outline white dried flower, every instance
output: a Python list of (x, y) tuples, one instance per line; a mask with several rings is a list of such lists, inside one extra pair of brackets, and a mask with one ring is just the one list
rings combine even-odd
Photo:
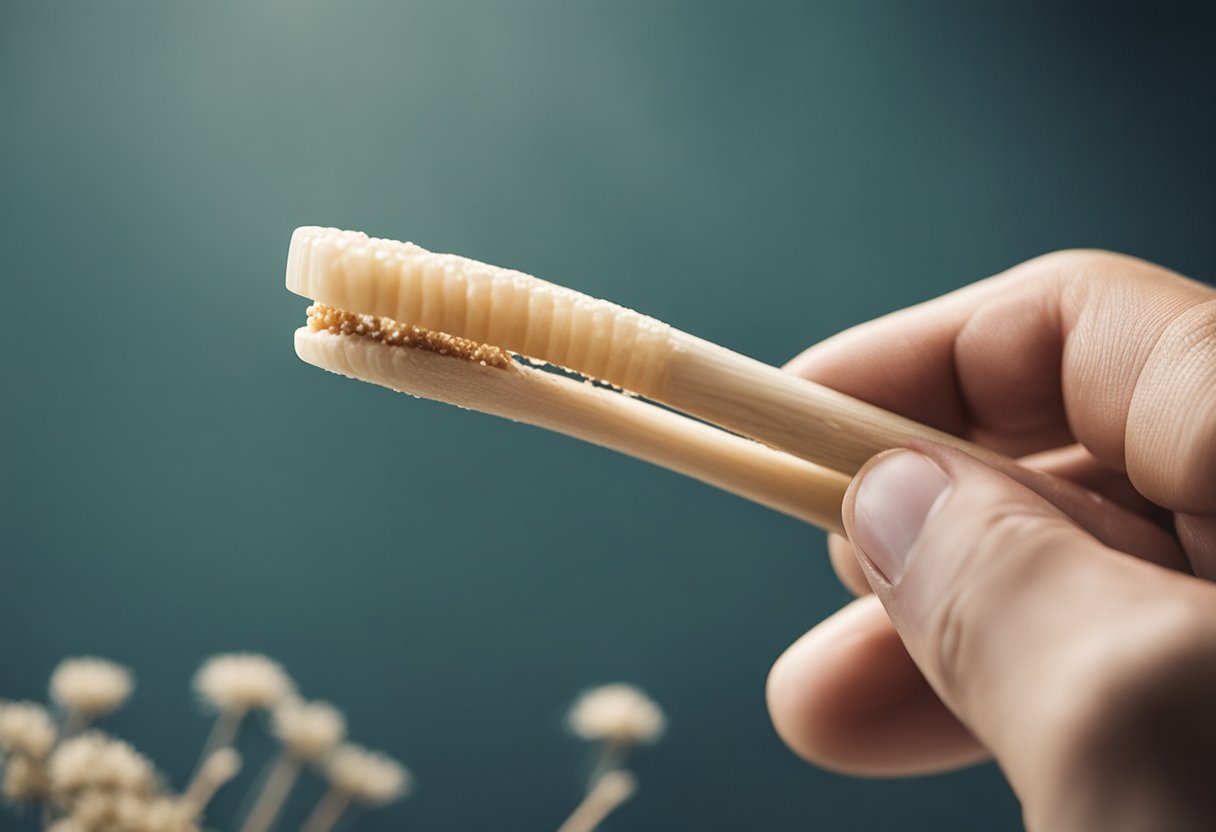
[(143, 800), (124, 794), (120, 799), (119, 820), (129, 832), (198, 832), (199, 828), (191, 808), (171, 797), (161, 796)]
[(39, 704), (30, 702), (0, 702), (0, 751), (28, 757), (34, 760), (43, 760), (54, 745), (57, 733), (53, 720), (45, 707)]
[(50, 682), (50, 695), (52, 700), (72, 713), (91, 718), (104, 715), (117, 709), (127, 700), (133, 689), (133, 677), (128, 669), (111, 661), (94, 657), (85, 657), (63, 660), (53, 672)]
[(66, 817), (55, 821), (51, 825), (46, 828), (46, 832), (91, 832), (77, 820), (71, 817)]
[(331, 751), (345, 738), (346, 730), (345, 718), (339, 710), (327, 702), (289, 699), (278, 706), (272, 714), (272, 731), (292, 756), (305, 761), (319, 760)]
[(51, 755), (48, 764), (51, 789), (58, 796), (69, 799), (85, 791), (98, 790), (117, 792), (148, 793), (157, 785), (155, 771), (150, 761), (126, 743), (109, 737), (97, 731), (91, 731), (63, 742)]
[(85, 830), (110, 825), (114, 823), (118, 810), (118, 802), (113, 794), (101, 792), (91, 792), (82, 796), (73, 807), (71, 817), (79, 823)]
[(48, 785), (46, 771), (42, 763), (24, 756), (12, 756), (4, 767), (4, 776), (0, 789), (5, 799), (14, 804), (28, 803), (44, 799), (48, 790)]
[(333, 788), (348, 795), (357, 802), (367, 805), (384, 805), (406, 796), (412, 788), (412, 778), (408, 770), (396, 761), (382, 753), (369, 751), (355, 744), (343, 744), (336, 748), (328, 760), (325, 771), (326, 776)]
[(279, 664), (266, 656), (250, 653), (237, 653), (213, 656), (205, 662), (194, 677), (194, 689), (204, 701), (217, 710), (243, 713), (255, 708), (269, 708), (294, 693), (294, 684)]
[(97, 832), (97, 830), (114, 830), (117, 825), (118, 801), (114, 794), (94, 791), (85, 793), (74, 803), (70, 817), (80, 828), (89, 832)]
[(581, 694), (572, 706), (567, 716), (567, 724), (573, 733), (583, 739), (598, 740), (620, 745), (655, 742), (665, 729), (665, 717), (659, 706), (637, 687), (620, 682), (592, 689)]
[(77, 801), (70, 817), (82, 832), (198, 832), (198, 827), (189, 808), (166, 796), (138, 796), (130, 794), (111, 794), (100, 792), (90, 792)]

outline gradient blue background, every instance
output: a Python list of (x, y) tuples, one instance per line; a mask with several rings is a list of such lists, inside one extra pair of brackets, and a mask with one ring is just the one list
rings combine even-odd
[[(1017, 805), (995, 768), (900, 783), (846, 779), (801, 764), (774, 736), (762, 701), (766, 670), (784, 646), (845, 601), (814, 529), (669, 473), (559, 437), (328, 376), (296, 360), (290, 342), (306, 303), (281, 288), (288, 235), (297, 224), (337, 224), (519, 268), (647, 312), (774, 364), (841, 328), (941, 293), (1056, 247), (1102, 246), (1139, 254), (1205, 280), (1216, 274), (1216, 129), (1211, 16), (1204, 4), (972, 3), (325, 2), (4, 2), (0, 7), (0, 276), (4, 287), (0, 613), (0, 697), (37, 697), (60, 656), (99, 653), (133, 666), (141, 684), (129, 708), (106, 723), (182, 780), (207, 729), (186, 687), (196, 663), (217, 650), (260, 649), (283, 661), (306, 693), (344, 706), (355, 739), (401, 756), (421, 784), (413, 799), (365, 819), (364, 830), (553, 829), (578, 798), (586, 751), (560, 730), (562, 710), (582, 686), (621, 678), (646, 686), (670, 713), (669, 736), (635, 758), (642, 790), (608, 830), (1018, 829)], [(253, 729), (243, 743), (255, 773), (269, 744)], [(289, 812), (297, 819), (318, 787), (310, 780)], [(236, 806), (244, 785), (221, 796), (220, 808)], [(5, 813), (0, 828), (34, 828)]]

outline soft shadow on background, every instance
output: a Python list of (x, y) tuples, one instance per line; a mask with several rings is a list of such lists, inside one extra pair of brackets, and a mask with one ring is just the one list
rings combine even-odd
[[(347, 226), (513, 267), (628, 305), (774, 364), (843, 327), (930, 297), (1054, 248), (1097, 245), (1140, 255), (1205, 280), (1216, 274), (1216, 104), (1211, 15), (1198, 5), (1104, 4), (1098, 18), (1082, 3), (511, 3), (53, 3), (9, 0), (0, 9), (0, 259), (5, 304), (0, 697), (37, 697), (60, 656), (96, 652), (134, 667), (140, 686), (130, 706), (107, 724), (182, 779), (206, 732), (186, 685), (204, 655), (234, 649), (262, 650), (282, 660), (307, 693), (344, 706), (355, 739), (401, 756), (420, 781), (416, 797), (365, 820), (364, 830), (552, 829), (574, 803), (586, 773), (584, 750), (559, 727), (564, 705), (584, 685), (621, 679), (640, 683), (668, 709), (670, 734), (635, 760), (642, 791), (607, 827), (618, 830), (1018, 829), (1017, 804), (993, 767), (903, 783), (846, 779), (803, 765), (774, 736), (763, 705), (764, 675), (782, 648), (845, 600), (814, 529), (663, 471), (555, 436), (329, 376), (296, 360), (290, 340), (307, 304), (281, 287), (289, 232), (301, 223)], [(268, 749), (251, 730), (245, 750), (254, 769)]]

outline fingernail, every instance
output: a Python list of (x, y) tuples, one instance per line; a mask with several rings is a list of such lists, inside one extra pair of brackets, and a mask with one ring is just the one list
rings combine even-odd
[(908, 556), (926, 521), (950, 486), (950, 481), (943, 470), (928, 458), (914, 451), (901, 451), (885, 457), (866, 473), (857, 490), (854, 506), (853, 531), (854, 542), (877, 570), (892, 584), (897, 583), (905, 571)]

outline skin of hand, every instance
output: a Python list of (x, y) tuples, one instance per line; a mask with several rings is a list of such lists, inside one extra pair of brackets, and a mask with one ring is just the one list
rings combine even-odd
[(825, 768), (873, 777), (941, 772), (994, 757), (1018, 796), (1031, 831), (1216, 829), (1216, 372), (1216, 290), (1140, 260), (1095, 250), (1048, 254), (957, 292), (854, 328), (806, 351), (786, 368), (796, 374), (1019, 458), (1024, 468), (999, 472), (961, 452), (925, 442), (877, 455), (854, 477), (843, 506), (848, 539), (832, 537), (828, 545), (837, 574), (860, 597), (803, 636), (775, 663), (768, 681), (768, 704), (777, 732), (796, 753)]

